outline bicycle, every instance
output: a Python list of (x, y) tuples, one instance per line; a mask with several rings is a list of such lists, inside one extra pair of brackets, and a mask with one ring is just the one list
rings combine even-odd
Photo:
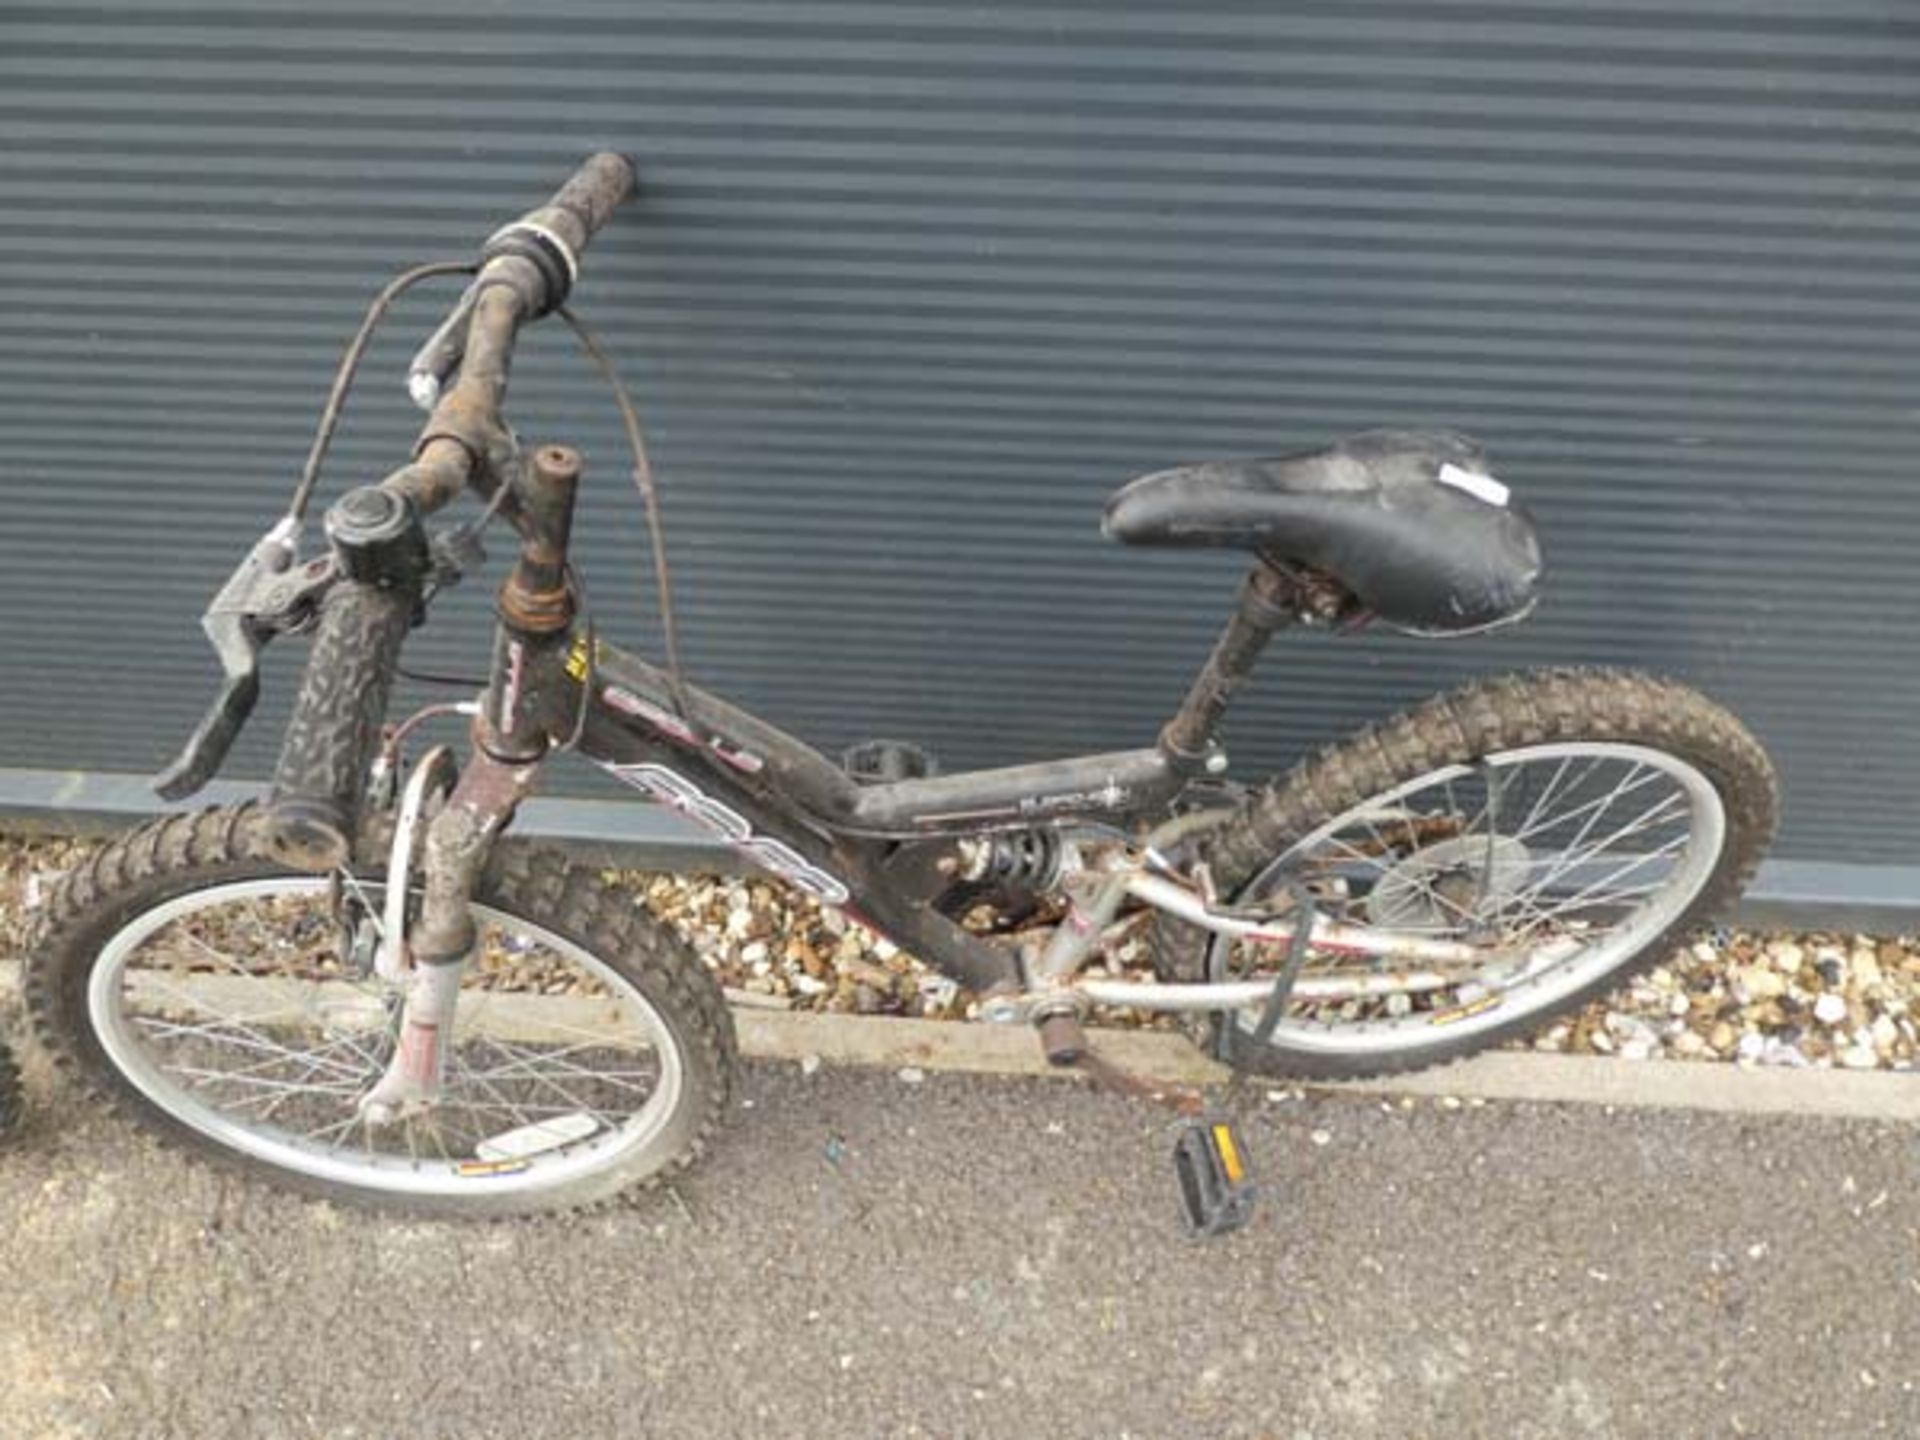
[[(425, 1213), (478, 1217), (590, 1205), (691, 1164), (714, 1137), (738, 1063), (723, 993), (688, 946), (590, 868), (502, 835), (545, 762), (567, 750), (717, 834), (759, 867), (881, 932), (976, 995), (987, 1023), (1032, 1025), (1050, 1059), (1128, 1087), (1089, 1047), (1081, 1021), (1102, 1004), (1187, 1015), (1200, 1041), (1239, 1072), (1338, 1079), (1438, 1064), (1525, 1032), (1654, 961), (1739, 894), (1773, 835), (1777, 785), (1765, 752), (1732, 714), (1679, 683), (1636, 673), (1560, 669), (1480, 681), (1420, 704), (1251, 787), (1231, 781), (1220, 721), (1272, 636), (1290, 627), (1378, 624), (1438, 636), (1517, 622), (1535, 605), (1543, 565), (1532, 520), (1474, 442), (1453, 433), (1376, 431), (1282, 458), (1185, 466), (1136, 479), (1108, 502), (1105, 530), (1126, 544), (1237, 547), (1251, 557), (1233, 612), (1184, 701), (1151, 746), (951, 775), (909, 744), (875, 741), (839, 763), (688, 681), (681, 662), (657, 498), (635, 409), (604, 349), (565, 304), (587, 244), (635, 188), (629, 162), (593, 156), (548, 203), (490, 237), (476, 262), (420, 266), (383, 290), (346, 353), (288, 512), (245, 557), (202, 618), (227, 677), (220, 696), (158, 788), (177, 800), (214, 774), (255, 701), (259, 648), (280, 633), (315, 636), (267, 800), (156, 820), (107, 848), (58, 886), (24, 983), (38, 1035), (97, 1094), (167, 1141), (313, 1194)], [(523, 452), (501, 411), (517, 331), (555, 313), (574, 328), (619, 405), (651, 531), (665, 664), (644, 661), (595, 633), (568, 550), (580, 457), (559, 444)], [(453, 272), (473, 278), (408, 372), (428, 418), (410, 462), (331, 507), (324, 553), (304, 558), (298, 545), (326, 449), (372, 327), (402, 289)], [(403, 637), (437, 592), (476, 562), (479, 532), (497, 517), (518, 533), (483, 693), (382, 728)], [(1244, 1219), (1247, 1176), (1230, 1134), (1202, 1125), (1180, 1152), (1190, 1223), (1207, 1230)], [(402, 746), (428, 720), (453, 712), (471, 720), (466, 760), (438, 744), (407, 766)], [(1152, 980), (1089, 972), (1088, 962), (1139, 929), (1150, 937)], [(984, 899), (1045, 922), (1007, 938), (961, 923)], [(430, 536), (425, 519), (470, 489), (485, 506), (477, 519)]]

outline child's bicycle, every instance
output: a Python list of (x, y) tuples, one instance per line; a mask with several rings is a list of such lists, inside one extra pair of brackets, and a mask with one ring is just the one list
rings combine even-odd
[[(103, 850), (59, 886), (25, 980), (32, 1020), (57, 1056), (140, 1124), (209, 1157), (319, 1195), (447, 1215), (496, 1215), (586, 1205), (692, 1162), (713, 1137), (735, 1075), (734, 1033), (719, 987), (690, 949), (595, 870), (501, 835), (547, 759), (568, 750), (719, 835), (758, 865), (889, 937), (975, 994), (986, 1022), (1032, 1027), (1050, 1059), (1136, 1090), (1090, 1051), (1081, 1020), (1097, 1005), (1188, 1013), (1200, 1040), (1238, 1071), (1329, 1079), (1401, 1071), (1456, 1058), (1530, 1030), (1657, 959), (1740, 892), (1772, 835), (1777, 792), (1769, 759), (1733, 715), (1679, 683), (1639, 674), (1566, 669), (1488, 680), (1436, 697), (1253, 785), (1231, 780), (1219, 722), (1272, 635), (1291, 626), (1380, 624), (1427, 635), (1478, 630), (1519, 619), (1532, 607), (1542, 567), (1532, 523), (1474, 443), (1456, 434), (1378, 431), (1282, 458), (1197, 464), (1136, 479), (1108, 503), (1105, 532), (1125, 544), (1237, 547), (1252, 561), (1232, 613), (1184, 702), (1149, 746), (944, 776), (912, 745), (874, 741), (837, 763), (684, 678), (656, 508), (637, 418), (604, 352), (565, 306), (587, 244), (634, 187), (627, 160), (598, 155), (547, 204), (489, 238), (477, 263), (420, 267), (388, 287), (348, 351), (291, 508), (237, 568), (202, 619), (227, 672), (224, 692), (158, 788), (171, 799), (193, 792), (216, 770), (257, 695), (256, 652), (274, 634), (312, 629), (315, 639), (268, 801), (158, 820)], [(619, 403), (653, 532), (666, 664), (652, 665), (597, 636), (567, 552), (581, 458), (558, 444), (523, 450), (500, 413), (517, 331), (556, 312), (575, 328)], [(412, 366), (411, 389), (431, 414), (408, 464), (332, 506), (323, 553), (301, 554), (303, 519), (341, 403), (374, 321), (397, 292), (429, 274), (478, 273)], [(479, 699), (382, 726), (404, 634), (479, 556), (478, 532), (496, 516), (519, 534), (519, 559), (499, 589), (491, 676)], [(1194, 1225), (1221, 1228), (1245, 1215), (1245, 1160), (1225, 1126), (1192, 1127), (1176, 1153)], [(444, 745), (402, 762), (423, 720), (452, 709), (472, 718), (465, 760)], [(1128, 979), (1088, 965), (1138, 930), (1150, 935), (1154, 977)], [(469, 489), (485, 507), (468, 523), (430, 534), (423, 522)], [(1025, 920), (994, 934), (994, 911)]]

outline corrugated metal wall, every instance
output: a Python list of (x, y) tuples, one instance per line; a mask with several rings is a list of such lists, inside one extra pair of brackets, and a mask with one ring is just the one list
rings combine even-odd
[[(956, 765), (1145, 742), (1202, 654), (1239, 573), (1228, 556), (1123, 553), (1097, 537), (1102, 499), (1130, 475), (1185, 458), (1272, 451), (1376, 423), (1455, 425), (1480, 435), (1544, 525), (1554, 578), (1539, 620), (1520, 632), (1449, 645), (1376, 638), (1286, 642), (1230, 730), (1242, 765), (1279, 764), (1305, 744), (1473, 671), (1548, 661), (1618, 661), (1677, 671), (1737, 705), (1780, 759), (1790, 788), (1786, 853), (1822, 860), (1908, 861), (1920, 840), (1920, 667), (1914, 664), (1915, 423), (1920, 391), (1920, 13), (1904, 3), (1611, 3), (865, 3), (603, 0), (200, 4), (10, 4), (0, 11), (0, 653), (0, 765), (144, 772), (161, 762), (210, 692), (194, 616), (295, 473), (335, 358), (369, 292), (399, 263), (464, 251), (603, 145), (638, 157), (646, 196), (593, 252), (579, 297), (640, 385), (665, 484), (695, 674), (826, 747), (874, 733), (923, 738)], [(514, 413), (525, 434), (579, 441), (594, 463), (583, 550), (603, 626), (640, 636), (640, 534), (610, 409), (557, 335), (536, 337), (516, 370)], [(438, 301), (407, 304), (372, 359), (332, 471), (335, 487), (381, 474), (415, 433), (398, 374)], [(485, 595), (457, 594), (415, 656), (448, 667), (477, 655)], [(262, 772), (297, 648), (288, 645), (239, 769)]]

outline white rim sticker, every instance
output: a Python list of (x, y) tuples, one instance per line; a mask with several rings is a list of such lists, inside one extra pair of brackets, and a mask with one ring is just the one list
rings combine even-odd
[(1486, 474), (1461, 468), (1447, 462), (1442, 467), (1438, 476), (1440, 482), (1464, 491), (1489, 504), (1499, 507), (1507, 507), (1510, 497), (1510, 490), (1505, 484)]
[(475, 1154), (481, 1161), (498, 1163), (524, 1161), (533, 1156), (589, 1137), (601, 1128), (598, 1120), (583, 1112), (571, 1112), (523, 1126), (485, 1139), (475, 1146)]

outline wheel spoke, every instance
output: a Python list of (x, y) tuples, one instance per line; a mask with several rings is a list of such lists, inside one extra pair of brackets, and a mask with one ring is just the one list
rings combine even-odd
[[(495, 1099), (498, 1108), (504, 1109), (511, 1115), (517, 1126), (528, 1123), (527, 1113), (516, 1102), (493, 1085), (486, 1076), (469, 1071), (457, 1050), (449, 1052), (449, 1061), (463, 1082), (469, 1082), (484, 1090)], [(477, 1108), (470, 1100), (464, 1104), (470, 1109)]]
[(565, 1056), (596, 1047), (578, 1045), (554, 1052), (526, 1051), (496, 1038), (490, 1038), (489, 1043), (495, 1048), (515, 1057), (510, 1065), (479, 1073), (490, 1079), (522, 1078), (532, 1073), (532, 1068), (551, 1067), (563, 1073), (591, 1081), (610, 1080), (618, 1088), (644, 1093), (642, 1087), (623, 1083), (626, 1076), (645, 1075), (649, 1072), (618, 1071), (606, 1072), (588, 1069), (565, 1063)]
[[(1547, 818), (1511, 837), (1518, 841), (1524, 841), (1537, 834), (1545, 833), (1578, 817), (1593, 812), (1569, 845), (1578, 845), (1584, 841), (1586, 833), (1613, 802), (1645, 785), (1655, 783), (1662, 778), (1661, 772), (1637, 763), (1628, 778), (1607, 794), (1581, 804), (1561, 815)], [(1634, 779), (1644, 770), (1648, 771), (1644, 778)]]
[(1685, 805), (1685, 795), (1676, 793), (1668, 796), (1612, 834), (1583, 848), (1571, 848), (1560, 856), (1548, 873), (1525, 891), (1522, 898), (1530, 899), (1543, 893), (1557, 879), (1598, 856), (1619, 841), (1657, 828), (1679, 817), (1667, 813), (1675, 803)]
[[(155, 1032), (202, 1037), (218, 1041), (222, 1045), (250, 1052), (269, 1055), (278, 1062), (316, 1053), (311, 1051), (294, 1051), (244, 1032), (238, 1035), (220, 1033), (220, 1022), (200, 1027), (181, 1027), (143, 1017), (137, 1017), (143, 1027)], [(343, 1074), (358, 1073), (342, 1065), (334, 1065)]]
[(1585, 903), (1589, 905), (1596, 903), (1586, 898), (1654, 860), (1665, 858), (1669, 855), (1675, 853), (1686, 844), (1686, 838), (1682, 837), (1657, 850), (1634, 857), (1622, 866), (1547, 912), (1548, 916), (1564, 912)]
[[(488, 1079), (512, 1078), (529, 1080), (548, 1089), (580, 1110), (610, 1125), (614, 1123), (600, 1108), (582, 1101), (542, 1068), (546, 1057), (519, 1052), (519, 1058), (514, 1064), (488, 1072)], [(488, 1044), (513, 1058), (518, 1049), (507, 1042), (490, 1038)], [(617, 1082), (613, 1088), (635, 1090), (639, 1088)], [(596, 1082), (598, 1077), (589, 1072), (575, 1072)]]
[[(1560, 784), (1574, 760), (1573, 755), (1562, 758), (1540, 795), (1521, 822), (1514, 838), (1523, 839), (1531, 833), (1535, 822), (1558, 791)], [(1590, 775), (1599, 762), (1590, 758), (1582, 769), (1581, 780)], [(1575, 788), (1576, 794), (1580, 781), (1576, 781)]]
[(295, 1064), (303, 1065), (310, 1076), (330, 1068), (341, 1079), (357, 1083), (365, 1078), (364, 1071), (343, 1065), (327, 1058), (327, 1052), (337, 1048), (338, 1042), (330, 1042), (313, 1050), (297, 1051), (289, 1050), (234, 1070), (226, 1070), (221, 1073), (237, 1078), (246, 1078), (257, 1075), (263, 1075), (274, 1067)]

